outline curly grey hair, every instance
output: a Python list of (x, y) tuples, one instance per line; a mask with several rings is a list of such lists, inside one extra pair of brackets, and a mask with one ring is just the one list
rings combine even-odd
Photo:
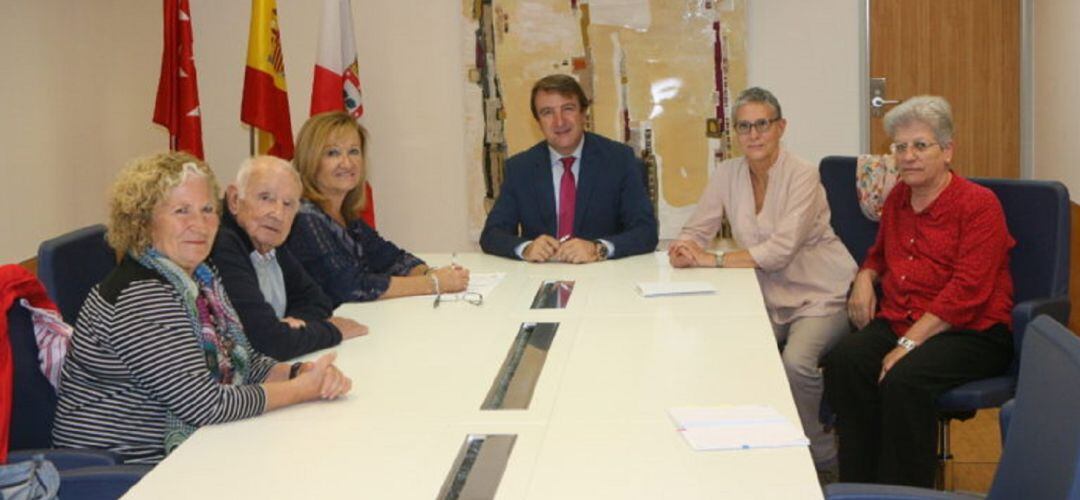
[(109, 200), (109, 217), (106, 236), (108, 243), (119, 253), (141, 255), (152, 243), (152, 226), (153, 212), (157, 206), (190, 177), (205, 178), (209, 185), (216, 212), (220, 214), (218, 185), (213, 172), (206, 163), (185, 152), (165, 152), (137, 158), (120, 171), (111, 189)]
[(943, 147), (951, 144), (953, 135), (953, 123), (951, 107), (947, 100), (939, 96), (922, 95), (909, 98), (885, 114), (883, 121), (884, 128), (889, 137), (894, 137), (897, 129), (916, 122), (925, 124), (932, 129), (936, 139)]

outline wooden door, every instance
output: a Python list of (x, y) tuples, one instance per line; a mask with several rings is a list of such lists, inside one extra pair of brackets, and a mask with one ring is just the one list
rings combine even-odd
[[(869, 0), (870, 36), (870, 77), (886, 77), (886, 98), (902, 100), (920, 94), (941, 95), (949, 101), (953, 109), (955, 153), (952, 167), (963, 176), (1019, 178), (1020, 169), (1020, 80), (1021, 0)], [(886, 153), (891, 140), (884, 134), (881, 117), (872, 116), (870, 122), (871, 153)]]

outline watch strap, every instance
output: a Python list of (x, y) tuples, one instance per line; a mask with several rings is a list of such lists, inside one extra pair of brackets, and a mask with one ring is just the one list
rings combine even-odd
[(601, 240), (597, 239), (592, 241), (596, 246), (596, 256), (598, 261), (603, 261), (608, 259), (609, 255), (608, 247)]
[(727, 251), (723, 250), (715, 250), (713, 252), (716, 258), (716, 262), (715, 267), (720, 268), (724, 267), (723, 258)]

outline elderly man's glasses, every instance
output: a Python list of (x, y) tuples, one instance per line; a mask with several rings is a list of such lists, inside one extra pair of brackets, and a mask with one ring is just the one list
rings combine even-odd
[(747, 121), (740, 121), (735, 124), (736, 132), (740, 135), (746, 135), (750, 133), (751, 129), (756, 130), (760, 135), (770, 130), (772, 124), (782, 118), (779, 117), (771, 119), (760, 119), (753, 122)]
[(941, 144), (934, 142), (926, 142), (921, 140), (917, 140), (910, 143), (892, 143), (890, 146), (890, 150), (894, 155), (901, 156), (905, 154), (910, 150), (919, 155), (925, 152), (933, 146), (938, 146)]

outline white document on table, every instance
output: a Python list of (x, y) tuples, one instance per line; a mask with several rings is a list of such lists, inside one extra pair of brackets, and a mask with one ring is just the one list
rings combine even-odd
[(506, 272), (496, 272), (494, 273), (470, 273), (468, 286), (464, 293), (478, 293), (486, 298), (506, 276)]
[(669, 413), (683, 437), (694, 451), (809, 446), (809, 441), (799, 426), (793, 423), (770, 406), (754, 405), (743, 405), (726, 407), (686, 407), (669, 409)]
[(642, 282), (637, 284), (637, 291), (644, 297), (652, 297), (676, 295), (711, 294), (716, 292), (716, 288), (712, 283), (706, 282)]

